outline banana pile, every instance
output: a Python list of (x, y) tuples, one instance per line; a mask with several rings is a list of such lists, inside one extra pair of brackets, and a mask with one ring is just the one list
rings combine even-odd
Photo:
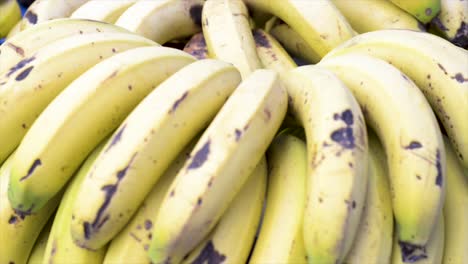
[(8, 36), (0, 48), (0, 263), (208, 263), (297, 264), (376, 263), (461, 264), (468, 261), (468, 1), (447, 0), (402, 1), (396, 0), (163, 0), (157, 1), (135, 0), (110, 1), (94, 0), (35, 0), (22, 18), (16, 0), (0, 2), (0, 37)]

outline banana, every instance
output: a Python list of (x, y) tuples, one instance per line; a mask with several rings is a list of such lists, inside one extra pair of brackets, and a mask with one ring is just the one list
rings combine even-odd
[(400, 0), (389, 0), (394, 4), (407, 12), (423, 23), (425, 24), (429, 22), (440, 12), (441, 6), (441, 0), (420, 0), (416, 1)]
[(368, 130), (369, 156), (369, 178), (368, 182), (366, 200), (357, 232), (352, 248), (346, 257), (344, 263), (353, 264), (374, 264), (378, 263), (381, 264), (390, 263), (392, 250), (393, 232), (393, 214), (392, 210), (390, 188), (388, 178), (387, 158), (381, 145), (377, 137), (373, 132)]
[(38, 209), (63, 187), (86, 157), (102, 139), (115, 130), (138, 103), (158, 85), (175, 72), (194, 61), (193, 57), (179, 50), (165, 47), (152, 46), (136, 48), (122, 52), (97, 64), (78, 77), (69, 85), (49, 104), (32, 125), (19, 145), (14, 158), (12, 168), (12, 196), (18, 203), (29, 208), (33, 206)]
[(45, 227), (44, 226), (36, 241), (30, 255), (29, 256), (27, 263), (30, 264), (42, 264), (43, 262), (46, 247), (53, 221), (53, 217), (50, 218)]
[(425, 246), (435, 225), (442, 208), (445, 190), (446, 164), (442, 136), (436, 118), (423, 94), (410, 79), (396, 68), (384, 61), (367, 55), (357, 54), (346, 54), (325, 59), (318, 64), (334, 72), (347, 86), (353, 93), (363, 110), (366, 121), (377, 134), (385, 149), (388, 160), (389, 175), (392, 198), (393, 211), (396, 221), (400, 247), (409, 249)]
[(314, 51), (304, 39), (289, 26), (286, 24), (282, 23), (275, 26), (273, 26), (269, 32), (290, 54), (294, 56), (302, 59), (309, 63), (314, 64), (320, 62), (321, 56)]
[(113, 0), (89, 0), (73, 12), (70, 16), (70, 18), (77, 18), (88, 19), (110, 23), (115, 23), (122, 14), (126, 10), (138, 0), (121, 0), (117, 1)]
[(424, 25), (415, 18), (387, 0), (360, 0), (356, 1), (342, 0), (332, 0), (333, 3), (346, 18), (354, 30), (360, 33), (362, 33), (384, 29), (405, 29), (419, 31), (426, 31)]
[(62, 194), (58, 194), (52, 199), (38, 212), (30, 215), (25, 215), (14, 210), (9, 203), (7, 195), (9, 180), (9, 174), (11, 163), (14, 153), (3, 163), (0, 169), (0, 257), (0, 263), (9, 263), (22, 264), (26, 263), (38, 236), (50, 217), (54, 212), (60, 201)]
[(242, 187), (221, 218), (216, 226), (208, 236), (192, 251), (186, 256), (182, 262), (183, 264), (196, 263), (230, 263), (234, 264), (241, 263), (246, 263), (253, 244), (260, 221), (265, 198), (267, 182), (267, 163), (265, 158), (263, 157), (252, 173)]
[(5, 0), (0, 2), (0, 38), (5, 38), (14, 27), (21, 19), (21, 11), (18, 2), (15, 0)]
[(286, 134), (276, 136), (267, 153), (267, 158), (269, 166), (268, 184), (266, 206), (262, 225), (251, 257), (249, 263), (253, 264), (272, 263), (295, 263), (297, 264), (306, 262), (306, 254), (304, 246), (302, 231), (303, 216), (306, 197), (305, 192), (307, 165), (307, 150), (305, 142), (294, 136)]
[(441, 11), (438, 16), (434, 18), (431, 22), (431, 26), (435, 28), (439, 32), (446, 38), (456, 45), (466, 49), (468, 49), (468, 1), (466, 0), (455, 1), (451, 0), (441, 0)]
[(153, 233), (153, 219), (159, 210), (162, 201), (176, 175), (182, 167), (186, 160), (188, 160), (190, 153), (198, 139), (196, 136), (178, 155), (161, 177), (146, 198), (135, 214), (122, 231), (111, 241), (103, 262), (104, 264), (127, 263), (150, 263), (151, 261), (147, 253)]
[(201, 13), (205, 0), (161, 0), (157, 1), (138, 1), (124, 12), (118, 19), (115, 24), (124, 28), (153, 40), (161, 44), (168, 42), (168, 41), (190, 36), (201, 31)]
[(294, 0), (272, 0), (268, 1), (260, 0), (244, 0), (250, 8), (270, 13), (280, 18), (302, 37), (308, 45), (320, 58), (324, 56), (332, 49), (354, 36), (355, 32), (343, 16), (330, 0), (316, 0), (312, 1)]
[(208, 58), (208, 52), (205, 39), (202, 32), (193, 35), (187, 43), (183, 49), (183, 51), (195, 57), (200, 60)]
[[(85, 71), (102, 60), (122, 51), (142, 46), (156, 45), (156, 43), (137, 35), (126, 33), (93, 33), (95, 34), (76, 35), (56, 41), (25, 58), (0, 77), (0, 147), (0, 162), (4, 160), (17, 146), (35, 119), (58, 94), (70, 83)], [(19, 209), (18, 204), (14, 203), (14, 207)], [(16, 175), (17, 180), (23, 176)], [(23, 211), (30, 208), (23, 207)]]
[(468, 171), (464, 171), (453, 150), (448, 139), (444, 137), (447, 161), (447, 191), (443, 210), (445, 225), (445, 241), (443, 263), (446, 264), (455, 264), (462, 263), (468, 259), (468, 252), (467, 248), (468, 242), (468, 222), (466, 221), (468, 218)]
[(164, 199), (155, 220), (155, 224), (158, 228), (154, 231), (149, 250), (149, 255), (154, 263), (177, 263), (203, 239), (211, 231), (261, 159), (282, 121), (286, 112), (287, 102), (287, 96), (278, 75), (274, 71), (261, 69), (256, 71), (240, 84), (224, 105), (203, 134), (191, 153), (190, 157), (176, 177)]
[(25, 13), (21, 21), (21, 30), (31, 27), (42, 22), (59, 18), (65, 18), (70, 16), (75, 10), (88, 1), (89, 0), (35, 0), (28, 8)]
[(18, 33), (13, 36), (8, 38), (4, 44), (0, 46), (0, 73), (2, 75), (15, 66), (19, 62), (24, 59), (33, 55), (36, 51), (57, 40), (65, 38), (73, 35), (93, 33), (104, 32), (109, 32), (124, 33), (129, 31), (114, 25), (100, 22), (81, 19), (76, 19), (64, 18), (62, 19), (56, 19), (44, 22), (31, 28), (25, 30)]
[(230, 64), (216, 60), (201, 60), (188, 65), (164, 81), (139, 104), (122, 123), (98, 158), (95, 165), (86, 178), (81, 188), (73, 212), (75, 217), (72, 221), (72, 234), (76, 243), (86, 248), (95, 249), (99, 248), (108, 242), (125, 226), (158, 179), (185, 145), (200, 131), (206, 126), (240, 82), (239, 72)]
[(401, 245), (397, 237), (394, 238), (392, 254), (392, 264), (404, 264), (408, 263), (425, 264), (438, 264), (442, 263), (444, 252), (444, 235), (445, 231), (443, 214), (441, 214), (438, 219), (436, 224), (432, 232), (430, 239), (427, 244), (424, 248), (406, 248)]
[(415, 82), (417, 86), (421, 89), (443, 125), (463, 165), (468, 168), (468, 123), (466, 118), (468, 114), (468, 62), (468, 51), (462, 49), (441, 38), (428, 33), (417, 32), (406, 30), (380, 30), (359, 35), (331, 52), (327, 57), (331, 57), (347, 53), (365, 53), (386, 60), (399, 69)]
[(358, 225), (364, 203), (367, 180), (367, 155), (368, 149), (366, 127), (361, 109), (351, 93), (341, 81), (328, 70), (311, 65), (302, 66), (290, 71), (285, 75), (284, 80), (289, 97), (289, 110), (304, 128), (306, 137), (308, 162), (306, 184), (306, 196), (303, 229), (304, 242), (307, 254), (308, 263), (338, 263), (342, 261), (352, 244)]
[(298, 67), (294, 61), (279, 43), (276, 39), (266, 32), (261, 29), (255, 29), (253, 32), (253, 36), (255, 41), (256, 49), (258, 57), (264, 68), (274, 70), (278, 73), (281, 74), (285, 73), (291, 69)]
[(74, 263), (78, 264), (83, 263), (89, 264), (102, 263), (106, 250), (106, 246), (103, 247), (95, 251), (85, 249), (78, 246), (73, 242), (70, 231), (70, 224), (73, 217), (72, 210), (74, 202), (77, 198), (78, 191), (84, 180), (87, 173), (91, 168), (101, 149), (102, 150), (107, 139), (105, 139), (93, 150), (76, 173), (67, 187), (59, 206), (57, 213), (56, 213), (47, 243), (42, 263), (54, 264), (69, 263)]
[[(21, 32), (21, 30), (20, 25), (21, 25), (20, 21), (16, 23), (11, 29), (8, 33), (8, 34), (5, 39), (5, 41), (6, 41), (12, 38), (12, 37), (20, 32)], [(1, 56), (1, 51), (2, 45), (0, 45), (0, 54)], [(1, 74), (1, 70), (0, 72)]]
[(256, 52), (255, 43), (249, 24), (249, 18), (248, 11), (242, 0), (208, 0), (204, 6), (202, 14), (202, 26), (208, 50), (209, 56), (215, 58), (231, 63), (238, 68), (241, 73), (243, 79), (247, 78), (254, 70), (262, 68)]

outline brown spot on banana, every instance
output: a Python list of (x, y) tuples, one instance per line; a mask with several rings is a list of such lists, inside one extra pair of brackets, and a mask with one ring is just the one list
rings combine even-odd
[(40, 159), (36, 159), (31, 166), (28, 171), (27, 174), (19, 179), (20, 182), (27, 179), (28, 178), (32, 175), (37, 167), (42, 165), (42, 163)]
[(120, 129), (113, 137), (110, 144), (105, 151), (106, 153), (109, 150), (121, 140), (123, 133), (126, 127), (126, 124), (124, 124)]
[(192, 264), (202, 264), (206, 263), (215, 264), (219, 264), (223, 263), (226, 259), (226, 256), (222, 254), (216, 250), (212, 241), (210, 240), (205, 246), (198, 256), (193, 260)]
[(463, 78), (465, 77), (461, 74), (463, 73), (456, 73), (458, 74), (454, 74), (456, 75), (450, 78), (452, 79), (456, 79), (455, 80), (460, 83), (465, 83), (463, 82), (468, 81), (468, 78)]
[(403, 148), (409, 150), (421, 148), (422, 146), (422, 144), (418, 141), (411, 141), (410, 144), (409, 144)]
[(263, 32), (257, 29), (256, 28), (253, 32), (253, 36), (255, 41), (256, 46), (258, 47), (271, 48), (271, 45), (266, 37), (263, 33)]
[(176, 109), (177, 109), (181, 102), (182, 102), (186, 99), (188, 95), (188, 91), (186, 91), (180, 98), (175, 101), (172, 107), (169, 111), (169, 115), (170, 114), (174, 113)]
[(29, 22), (34, 25), (35, 24), (37, 23), (38, 19), (37, 14), (36, 14), (30, 10), (25, 13), (24, 18), (26, 18), (28, 22)]
[(9, 69), (8, 74), (7, 72), (6, 77), (10, 77), (12, 74), (26, 66), (26, 65), (36, 59), (34, 58), (36, 57), (29, 57), (31, 58), (26, 58), (18, 62), (16, 65)]
[(21, 56), (24, 57), (24, 49), (10, 42), (7, 42), (4, 44), (8, 47), (12, 48), (15, 52), (16, 53)]
[(25, 79), (30, 73), (33, 70), (34, 66), (31, 66), (25, 69), (20, 73), (16, 76), (15, 80), (17, 81), (21, 81)]
[(192, 159), (192, 160), (187, 169), (189, 170), (192, 169), (196, 169), (200, 167), (204, 164), (208, 157), (210, 152), (210, 148), (211, 140), (208, 140), (203, 146), (203, 147), (196, 152)]
[(429, 256), (427, 256), (426, 248), (423, 246), (415, 245), (401, 241), (398, 241), (399, 247), (400, 245), (401, 255), (402, 261), (405, 263), (412, 263), (417, 262), (420, 260), (425, 259)]

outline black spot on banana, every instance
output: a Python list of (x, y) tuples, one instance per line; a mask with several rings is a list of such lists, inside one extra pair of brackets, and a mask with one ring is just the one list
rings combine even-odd
[(441, 151), (437, 150), (436, 155), (436, 163), (437, 173), (436, 180), (435, 184), (440, 187), (442, 187), (442, 180), (443, 182), (442, 172), (441, 157), (440, 152)]
[(25, 176), (21, 177), (19, 181), (21, 181), (25, 180), (30, 177), (37, 167), (42, 165), (42, 163), (40, 159), (36, 159), (33, 163)]
[(169, 114), (172, 114), (177, 109), (181, 102), (185, 100), (186, 99), (188, 95), (188, 91), (186, 91), (180, 98), (175, 101), (172, 107), (169, 112)]
[(24, 16), (24, 18), (26, 18), (30, 23), (34, 25), (35, 24), (36, 24), (38, 19), (37, 14), (36, 14), (31, 11), (27, 11)]
[(112, 139), (110, 144), (106, 150), (104, 151), (106, 152), (110, 149), (121, 140), (123, 133), (126, 127), (126, 124), (124, 124), (120, 130), (116, 133)]
[(21, 81), (25, 79), (30, 73), (33, 70), (34, 66), (31, 66), (25, 69), (20, 73), (16, 76), (15, 80), (17, 81)]
[(402, 260), (405, 263), (414, 263), (420, 260), (425, 259), (427, 258), (427, 254), (426, 249), (424, 246), (420, 246), (400, 241), (398, 243), (400, 247)]
[(422, 144), (418, 141), (411, 141), (409, 145), (408, 145), (403, 148), (410, 150), (420, 148), (422, 147)]
[(271, 48), (271, 45), (266, 37), (263, 33), (263, 32), (259, 30), (255, 30), (253, 31), (253, 35), (256, 45), (258, 46), (267, 48)]
[(36, 58), (34, 57), (29, 57), (31, 58), (26, 58), (18, 62), (16, 65), (9, 69), (8, 74), (7, 72), (6, 77), (10, 77), (12, 74), (26, 66), (26, 65), (31, 62)]
[(212, 241), (209, 241), (201, 252), (197, 257), (191, 264), (202, 264), (206, 263), (215, 264), (220, 264), (224, 262), (226, 258), (226, 256), (222, 254), (215, 249), (213, 244)]
[(189, 166), (188, 165), (188, 170), (192, 169), (196, 169), (200, 167), (204, 164), (207, 159), (210, 152), (210, 148), (211, 140), (208, 140), (203, 146), (202, 148), (197, 151), (192, 160)]

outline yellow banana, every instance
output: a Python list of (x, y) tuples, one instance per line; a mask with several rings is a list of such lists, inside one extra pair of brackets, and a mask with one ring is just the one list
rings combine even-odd
[(468, 124), (467, 120), (468, 112), (468, 63), (468, 51), (462, 49), (441, 38), (428, 33), (405, 30), (380, 30), (359, 35), (329, 53), (326, 57), (331, 57), (347, 53), (365, 53), (385, 60), (399, 69), (415, 82), (424, 94), (443, 125), (463, 165), (468, 168)]
[(385, 149), (388, 160), (389, 174), (392, 197), (393, 211), (396, 221), (399, 240), (400, 245), (405, 248), (413, 248), (425, 246), (434, 227), (442, 208), (445, 189), (445, 151), (443, 145), (442, 136), (436, 118), (423, 94), (413, 82), (404, 74), (396, 68), (384, 61), (367, 55), (357, 54), (347, 54), (339, 56), (331, 57), (321, 61), (319, 65), (333, 71), (347, 86), (353, 93), (363, 110), (366, 121), (377, 134)]
[(454, 0), (441, 0), (441, 11), (438, 16), (431, 21), (431, 25), (444, 37), (456, 45), (466, 49), (468, 49), (468, 1), (466, 0), (452, 1)]
[(15, 0), (4, 0), (0, 2), (0, 38), (2, 38), (6, 37), (9, 33), (21, 19), (21, 12), (20, 7), (17, 1)]
[(70, 18), (76, 18), (87, 19), (105, 22), (110, 23), (115, 23), (122, 14), (125, 11), (138, 0), (117, 0), (119, 1), (111, 0), (89, 0), (73, 12), (70, 16)]
[(249, 18), (248, 11), (242, 0), (208, 0), (204, 6), (202, 14), (202, 24), (203, 32), (206, 42), (209, 56), (215, 58), (231, 63), (240, 71), (243, 79), (247, 78), (253, 71), (261, 68), (261, 64), (258, 58), (255, 47), (255, 42), (249, 24)]
[(258, 163), (272, 140), (284, 117), (287, 105), (287, 96), (278, 76), (274, 71), (261, 69), (254, 72), (239, 85), (204, 132), (191, 154), (191, 158), (187, 161), (176, 177), (164, 199), (155, 221), (157, 228), (154, 232), (149, 251), (150, 256), (153, 262), (177, 263), (203, 239), (211, 231)]
[(43, 262), (46, 247), (53, 221), (53, 217), (50, 218), (45, 227), (44, 226), (36, 241), (33, 248), (32, 247), (31, 253), (28, 259), (28, 264), (42, 264)]
[(208, 58), (208, 52), (205, 39), (202, 32), (193, 35), (189, 41), (188, 41), (183, 49), (183, 51), (184, 51), (200, 60)]
[(168, 42), (168, 41), (190, 36), (201, 31), (201, 13), (205, 0), (171, 0), (143, 1), (139, 0), (122, 14), (115, 23), (117, 25), (153, 40), (161, 44)]
[(246, 263), (252, 248), (260, 221), (265, 198), (267, 182), (267, 163), (264, 157), (262, 158), (243, 186), (220, 219), (218, 223), (207, 237), (192, 251), (183, 259), (182, 264), (197, 263), (222, 263), (229, 264)]
[(356, 100), (348, 89), (332, 72), (322, 68), (310, 65), (298, 67), (285, 75), (284, 79), (289, 98), (289, 110), (304, 128), (306, 137), (308, 162), (306, 184), (306, 196), (303, 229), (304, 241), (308, 259), (308, 263), (338, 263), (342, 261), (351, 247), (359, 222), (364, 203), (367, 180), (367, 134), (363, 115)]
[(217, 60), (201, 60), (188, 65), (177, 72), (162, 83), (153, 91), (132, 111), (115, 132), (86, 178), (80, 190), (73, 212), (75, 217), (72, 221), (72, 234), (76, 243), (84, 247), (94, 249), (100, 248), (114, 237), (125, 225), (144, 200), (145, 196), (150, 192), (152, 187), (177, 155), (194, 136), (206, 126), (240, 82), (239, 72), (230, 64)]
[(261, 228), (250, 259), (249, 263), (253, 264), (274, 263), (293, 263), (297, 264), (306, 262), (306, 254), (304, 246), (302, 231), (303, 216), (306, 197), (305, 186), (306, 182), (307, 162), (307, 150), (305, 142), (293, 136), (287, 134), (283, 134), (276, 137), (270, 146), (267, 155), (267, 159), (269, 166), (268, 184), (266, 205)]
[(425, 24), (429, 22), (440, 12), (441, 4), (441, 0), (420, 0), (416, 1), (408, 0), (389, 0), (394, 4), (407, 12), (423, 23)]

